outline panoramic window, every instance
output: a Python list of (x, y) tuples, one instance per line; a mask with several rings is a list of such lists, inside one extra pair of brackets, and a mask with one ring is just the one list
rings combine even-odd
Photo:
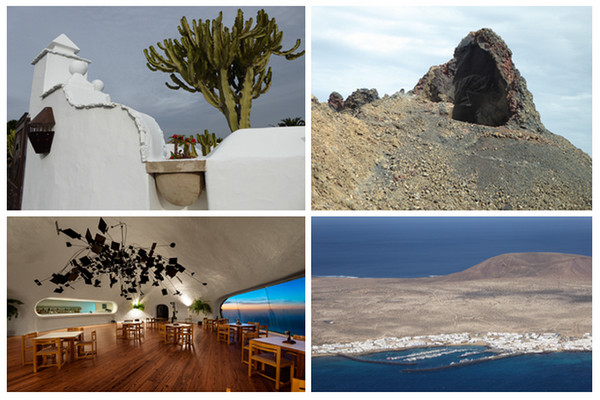
[(269, 331), (283, 333), (288, 330), (292, 334), (305, 335), (305, 278), (298, 279), (230, 297), (223, 304), (221, 308), (223, 317), (233, 321), (238, 319), (242, 322), (258, 322), (269, 327)]
[(46, 298), (38, 302), (35, 307), (35, 311), (38, 316), (51, 316), (74, 315), (86, 315), (109, 314), (115, 313), (117, 309), (117, 305), (113, 301), (92, 300), (70, 299)]

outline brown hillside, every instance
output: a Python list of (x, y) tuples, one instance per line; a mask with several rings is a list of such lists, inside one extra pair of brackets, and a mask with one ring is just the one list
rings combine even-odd
[(359, 89), (345, 100), (335, 91), (324, 104), (313, 96), (311, 113), (312, 173), (312, 208), (319, 210), (353, 209), (370, 210), (498, 210), (592, 210), (592, 159), (562, 137), (549, 131), (543, 126), (525, 81), (512, 62), (511, 52), (501, 38), (487, 28), (470, 34), (458, 45), (452, 60), (445, 64), (432, 67), (410, 93), (400, 92), (380, 98), (375, 89)]
[(556, 253), (511, 253), (497, 256), (487, 260), (466, 270), (443, 277), (435, 278), (437, 279), (450, 282), (455, 281), (463, 281), (485, 279), (501, 279), (534, 278), (542, 280), (559, 280), (563, 282), (582, 283), (592, 283), (592, 258), (586, 256)]
[(376, 279), (326, 278), (312, 277), (312, 341), (314, 345), (389, 337), (396, 337), (465, 332), (474, 333), (497, 332), (556, 332), (569, 336), (592, 332), (592, 303), (591, 258), (577, 255), (550, 253), (518, 253), (498, 256), (458, 273), (442, 277), (403, 279), (382, 278)]

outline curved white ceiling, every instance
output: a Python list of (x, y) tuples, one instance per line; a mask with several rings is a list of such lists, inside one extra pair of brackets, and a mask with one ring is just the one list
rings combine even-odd
[[(127, 226), (126, 243), (148, 248), (157, 243), (156, 253), (166, 257), (178, 257), (178, 263), (185, 267), (187, 272), (195, 272), (194, 277), (181, 276), (182, 283), (177, 279), (172, 279), (175, 288), (192, 298), (201, 298), (218, 306), (223, 300), (231, 295), (305, 275), (305, 221), (303, 217), (120, 217), (102, 216), (109, 227), (124, 222)], [(62, 229), (70, 228), (83, 235), (88, 227), (93, 236), (98, 232), (99, 217), (9, 217), (7, 223), (8, 287), (19, 285), (26, 291), (28, 284), (35, 288), (34, 279), (44, 279), (61, 270), (76, 251), (77, 247), (66, 247), (65, 242), (77, 242), (62, 233), (58, 236), (55, 222)], [(75, 291), (69, 290), (69, 296), (78, 291), (88, 291), (97, 289), (78, 281)], [(121, 231), (118, 226), (108, 231), (114, 241), (121, 241)], [(146, 284), (142, 287), (145, 294), (162, 289)], [(42, 284), (51, 293), (56, 286), (47, 281)], [(104, 291), (108, 286), (108, 277), (102, 280)], [(115, 298), (119, 296), (120, 288), (113, 288)], [(174, 249), (167, 245), (172, 242), (177, 243)]]

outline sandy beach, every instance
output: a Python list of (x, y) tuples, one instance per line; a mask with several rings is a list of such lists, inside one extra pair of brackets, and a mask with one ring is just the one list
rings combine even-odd
[[(487, 332), (538, 333), (551, 332), (566, 336), (582, 337), (586, 333), (592, 334), (592, 282), (569, 273), (527, 277), (517, 276), (472, 279), (464, 274), (466, 280), (444, 277), (405, 279), (337, 278), (312, 277), (312, 344), (317, 346), (332, 343), (345, 343), (395, 337), (395, 338), (458, 333), (466, 332), (476, 336)], [(589, 268), (591, 277), (591, 258)]]

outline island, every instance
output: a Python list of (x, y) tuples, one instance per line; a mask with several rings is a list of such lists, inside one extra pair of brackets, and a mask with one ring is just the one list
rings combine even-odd
[(592, 258), (586, 256), (556, 253), (512, 253), (496, 256), (466, 270), (451, 275), (409, 279), (312, 277), (312, 356), (357, 355), (370, 352), (435, 346), (484, 345), (495, 353), (490, 359), (521, 354), (562, 351), (592, 351)]

